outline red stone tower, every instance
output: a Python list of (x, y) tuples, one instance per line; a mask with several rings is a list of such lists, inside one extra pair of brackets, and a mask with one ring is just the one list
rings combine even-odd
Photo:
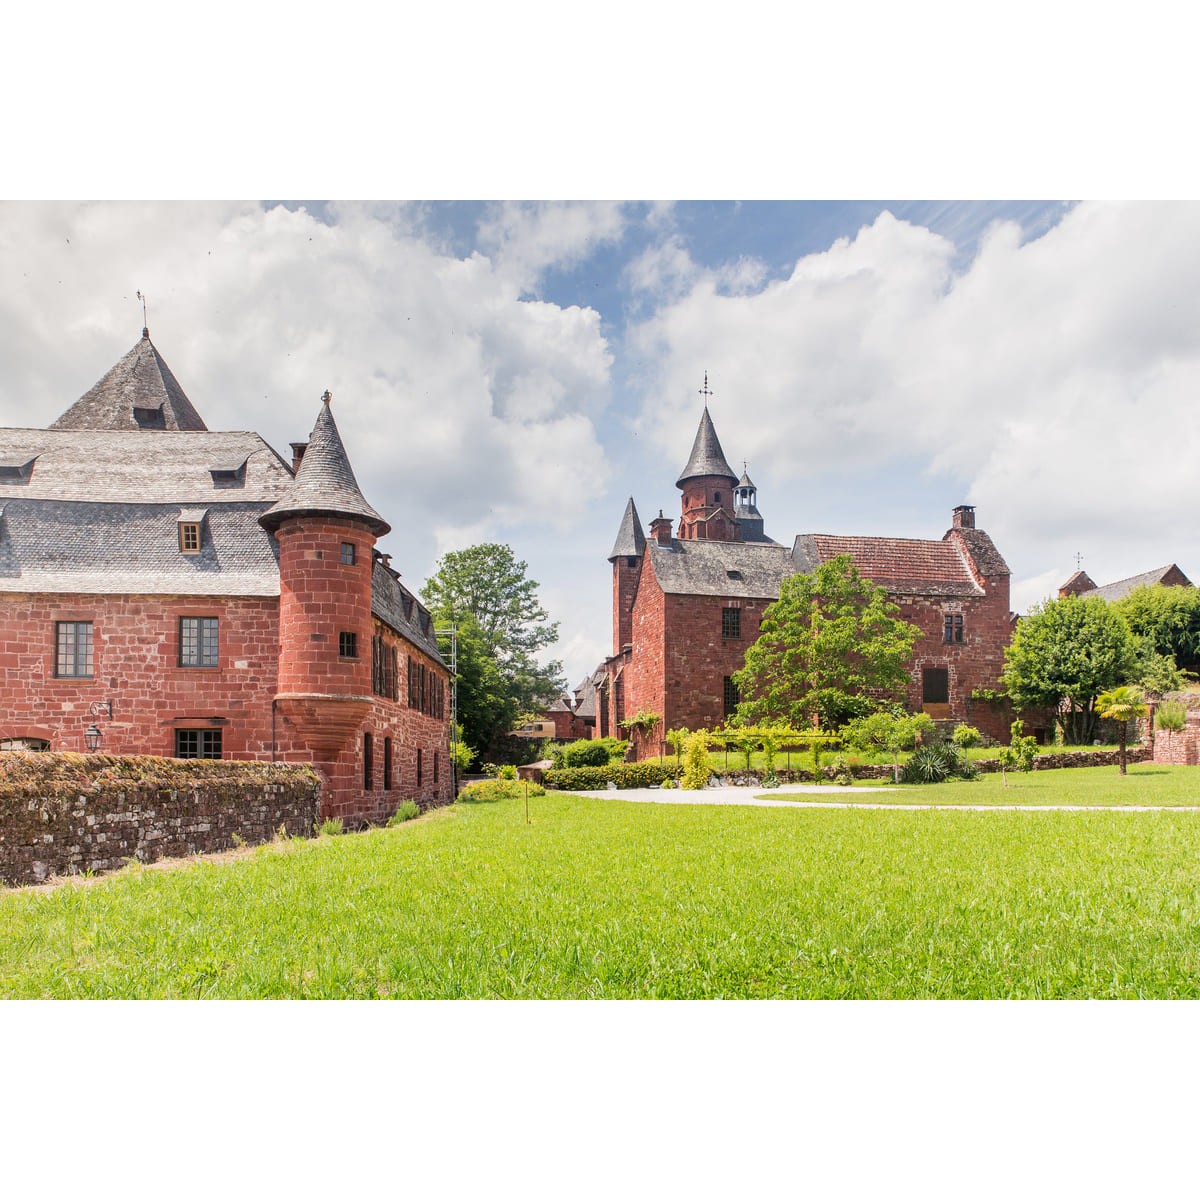
[(628, 502), (609, 560), (613, 565), (613, 655), (619, 655), (623, 647), (632, 644), (632, 611), (645, 545), (645, 538), (632, 496)]
[(739, 541), (734, 513), (734, 490), (738, 483), (738, 476), (733, 473), (726, 460), (706, 405), (700, 423), (689, 460), (677, 482), (682, 492), (682, 512), (678, 534), (681, 540), (702, 540)]
[(391, 528), (361, 495), (331, 412), (328, 391), (290, 490), (259, 521), (279, 543), (280, 599), (280, 638), (277, 712), (296, 729), (321, 768), (332, 777), (353, 777), (358, 731), (371, 708), (372, 578), (374, 543)]

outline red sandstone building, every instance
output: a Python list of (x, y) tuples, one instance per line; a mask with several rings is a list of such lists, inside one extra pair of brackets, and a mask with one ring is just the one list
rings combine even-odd
[(48, 429), (0, 429), (0, 745), (83, 751), (86, 729), (96, 727), (105, 752), (313, 763), (325, 780), (321, 814), (355, 821), (381, 821), (407, 797), (428, 803), (451, 798), (449, 673), (439, 652), (429, 613), (402, 584), (374, 543), (391, 528), (359, 491), (325, 393), (309, 442), (294, 444), (290, 466), (254, 432), (210, 432), (144, 330), (138, 345)]
[(742, 667), (746, 648), (757, 638), (764, 608), (778, 598), (782, 581), (794, 573), (807, 573), (837, 555), (849, 555), (862, 575), (884, 587), (904, 618), (923, 631), (914, 651), (908, 704), (938, 719), (969, 722), (995, 738), (1007, 738), (1008, 713), (985, 701), (970, 698), (977, 689), (997, 689), (1014, 618), (1009, 609), (1009, 568), (987, 534), (976, 528), (973, 507), (955, 508), (951, 527), (940, 541), (802, 533), (788, 548), (767, 537), (757, 503), (757, 490), (745, 471), (740, 478), (729, 468), (706, 406), (688, 461), (676, 484), (683, 494), (677, 533), (661, 510), (645, 535), (632, 497), (629, 501), (609, 559), (613, 568), (613, 651), (600, 676), (592, 675), (576, 692), (580, 697), (597, 684), (595, 736), (621, 735), (620, 721), (643, 710), (663, 716), (653, 744), (638, 745), (638, 754), (657, 753), (662, 729), (718, 727), (735, 711), (738, 696), (731, 677)]

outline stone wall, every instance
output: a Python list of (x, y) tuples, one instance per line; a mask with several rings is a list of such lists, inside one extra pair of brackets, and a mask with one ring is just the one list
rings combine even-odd
[(318, 817), (322, 783), (312, 768), (272, 764), (169, 760), (146, 757), (7, 752), (0, 756), (0, 881), (11, 887), (41, 882), (51, 876), (115, 870), (132, 860), (143, 862), (227, 850), (238, 844), (260, 844), (270, 841), (281, 827), (290, 835), (310, 836)]

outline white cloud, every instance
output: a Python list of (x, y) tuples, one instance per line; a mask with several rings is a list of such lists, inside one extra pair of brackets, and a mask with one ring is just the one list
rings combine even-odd
[[(411, 211), (341, 204), (331, 225), (303, 212), (244, 204), (0, 204), (0, 258), (6, 286), (0, 289), (0, 424), (48, 425), (136, 342), (143, 319), (135, 291), (148, 294), (151, 335), (210, 429), (257, 429), (277, 449), (308, 436), (326, 387), (364, 495), (394, 525), (387, 546), (408, 578), (469, 528), (473, 540), (492, 535), (508, 522), (562, 529), (578, 519), (588, 502), (573, 465), (585, 460), (599, 487), (609, 472), (593, 423), (608, 403), (611, 356), (593, 310), (520, 300), (515, 276), (477, 253), (462, 259), (437, 250), (411, 231), (419, 226)], [(508, 246), (524, 262), (551, 263), (556, 248), (569, 257), (580, 249), (569, 235), (548, 233), (535, 231)]]
[[(704, 368), (716, 395), (711, 408), (728, 453), (751, 459), (757, 482), (819, 479), (847, 494), (900, 483), (890, 472), (908, 469), (910, 492), (931, 479), (911, 476), (913, 463), (958, 484), (1021, 578), (1070, 574), (1077, 548), (1098, 583), (1188, 556), (1200, 579), (1200, 540), (1184, 516), (1200, 505), (1200, 474), (1191, 469), (1200, 448), (1200, 422), (1193, 414), (1200, 378), (1200, 204), (1079, 204), (1041, 238), (1022, 245), (1016, 225), (1000, 223), (989, 229), (974, 260), (955, 276), (952, 242), (885, 214), (857, 234), (798, 262), (790, 277), (741, 296), (721, 295), (715, 273), (703, 273), (630, 334), (640, 359), (659, 364), (647, 387), (638, 428), (679, 459), (696, 420), (695, 387)], [(760, 499), (781, 511), (779, 488)]]

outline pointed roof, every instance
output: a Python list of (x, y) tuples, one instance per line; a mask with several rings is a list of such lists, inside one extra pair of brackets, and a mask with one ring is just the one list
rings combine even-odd
[(612, 550), (609, 556), (609, 562), (624, 556), (641, 556), (644, 550), (646, 541), (638, 514), (632, 497), (630, 497)]
[(689, 479), (706, 476), (716, 476), (728, 478), (731, 483), (736, 483), (737, 478), (726, 460), (706, 405), (699, 425), (689, 460), (677, 482), (677, 487), (681, 487)]
[(756, 489), (756, 485), (753, 484), (748, 475), (748, 468), (744, 468), (743, 473), (736, 486), (740, 488), (747, 488)]
[(164, 430), (205, 431), (207, 427), (150, 339), (147, 327), (143, 328), (141, 340), (99, 381), (51, 425), (52, 429)]
[(281, 499), (263, 514), (259, 522), (267, 531), (274, 531), (288, 518), (302, 515), (344, 517), (363, 521), (377, 537), (389, 533), (391, 527), (366, 501), (360, 491), (331, 411), (331, 396), (327, 391), (323, 397), (323, 403), (293, 483)]

